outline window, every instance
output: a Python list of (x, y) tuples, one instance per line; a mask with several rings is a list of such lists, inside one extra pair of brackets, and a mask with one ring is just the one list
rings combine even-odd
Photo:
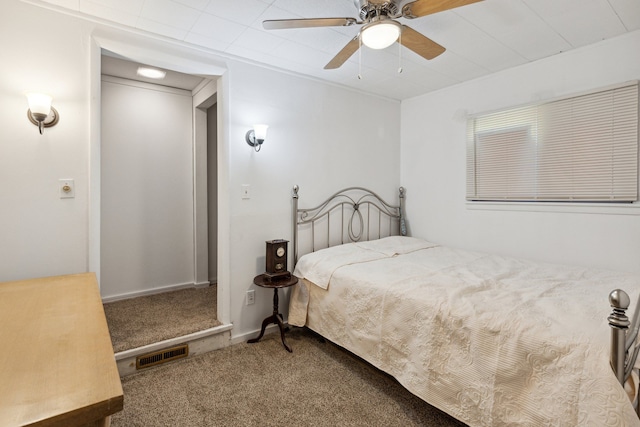
[(631, 85), (533, 106), (522, 107), (475, 117), (468, 120), (467, 179), (467, 200), (476, 201), (634, 202), (638, 200), (638, 82)]

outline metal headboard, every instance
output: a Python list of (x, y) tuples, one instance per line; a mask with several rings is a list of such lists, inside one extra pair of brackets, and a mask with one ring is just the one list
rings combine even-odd
[(299, 235), (303, 228), (310, 233), (310, 240), (311, 252), (316, 251), (318, 235), (315, 228), (326, 228), (326, 235), (321, 236), (324, 240), (317, 244), (321, 248), (364, 240), (372, 240), (393, 235), (407, 235), (404, 204), (405, 188), (399, 187), (399, 204), (395, 205), (388, 203), (375, 193), (365, 188), (359, 187), (350, 187), (337, 192), (316, 207), (305, 209), (298, 208), (299, 188), (296, 184), (293, 188), (293, 245), (294, 267), (299, 258)]

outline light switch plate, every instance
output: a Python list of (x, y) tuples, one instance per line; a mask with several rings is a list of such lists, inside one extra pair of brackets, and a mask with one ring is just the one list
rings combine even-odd
[(250, 185), (248, 184), (243, 184), (241, 188), (242, 199), (250, 199)]
[(59, 179), (59, 190), (60, 198), (75, 198), (75, 187), (73, 179)]

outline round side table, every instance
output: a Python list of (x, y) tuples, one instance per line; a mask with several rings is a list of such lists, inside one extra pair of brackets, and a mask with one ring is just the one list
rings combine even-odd
[(249, 343), (256, 343), (263, 337), (266, 327), (271, 324), (277, 324), (280, 330), (281, 338), (283, 345), (288, 352), (292, 352), (291, 348), (285, 341), (285, 329), (282, 316), (279, 312), (278, 303), (279, 303), (278, 292), (278, 288), (284, 288), (295, 285), (298, 281), (298, 278), (292, 275), (281, 277), (270, 277), (265, 274), (257, 275), (253, 280), (254, 284), (261, 287), (274, 289), (273, 308), (273, 314), (265, 319), (262, 323), (261, 331), (258, 337), (246, 341)]

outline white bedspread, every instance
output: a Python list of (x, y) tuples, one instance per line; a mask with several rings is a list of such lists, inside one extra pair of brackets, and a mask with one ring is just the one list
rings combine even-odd
[[(640, 278), (627, 274), (537, 263), (438, 246), (414, 239), (394, 238), (361, 244), (347, 245), (312, 253), (313, 262), (308, 264), (303, 256), (293, 273), (302, 279), (291, 295), (289, 324), (307, 326), (392, 375), (412, 393), (471, 426), (640, 426), (631, 404), (609, 367), (610, 329), (606, 320), (611, 311), (607, 299), (610, 291), (617, 287), (626, 290), (635, 303), (640, 289)], [(312, 278), (327, 281), (313, 286), (304, 270), (312, 264)], [(327, 271), (322, 271), (321, 257), (330, 258)], [(363, 251), (375, 252), (375, 256), (364, 256)], [(389, 242), (396, 246), (379, 247)]]
[(296, 266), (295, 275), (306, 279), (323, 289), (327, 289), (332, 275), (337, 269), (346, 265), (363, 263), (407, 253), (422, 249), (426, 249), (437, 245), (418, 239), (407, 237), (392, 236), (383, 239), (363, 242), (350, 243), (333, 247), (329, 250), (319, 251), (308, 254), (300, 259)]

